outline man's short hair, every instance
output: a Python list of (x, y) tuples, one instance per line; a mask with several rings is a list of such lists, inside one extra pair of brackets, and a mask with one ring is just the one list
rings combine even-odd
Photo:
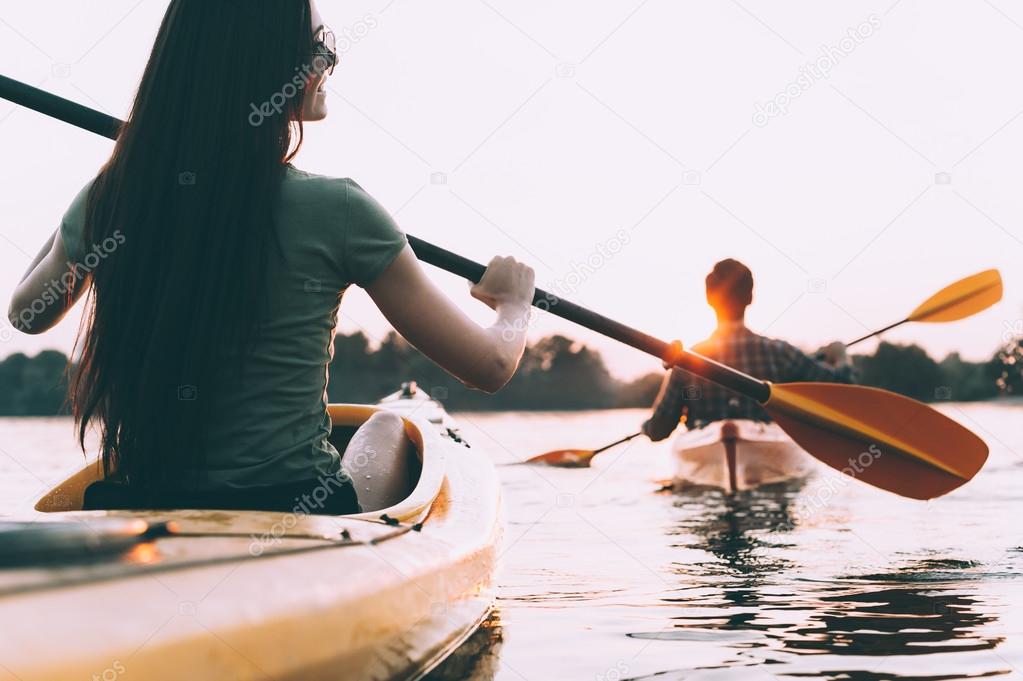
[(724, 308), (733, 310), (746, 308), (752, 301), (754, 281), (752, 273), (748, 267), (735, 259), (726, 259), (717, 263), (706, 278), (706, 289), (708, 302), (715, 308)]

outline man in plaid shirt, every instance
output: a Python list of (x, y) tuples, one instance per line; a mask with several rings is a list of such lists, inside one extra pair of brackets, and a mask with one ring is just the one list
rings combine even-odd
[[(787, 342), (758, 335), (746, 327), (744, 321), (746, 307), (752, 302), (753, 278), (749, 269), (737, 260), (728, 259), (717, 263), (706, 279), (707, 299), (716, 312), (718, 324), (712, 337), (690, 348), (695, 352), (761, 379), (777, 383), (803, 381), (815, 381), (853, 383), (856, 376), (841, 342), (832, 343), (824, 349), (824, 362), (817, 361)], [(770, 421), (768, 414), (755, 400), (744, 397), (678, 368), (671, 370), (665, 378), (654, 406), (653, 416), (643, 424), (643, 432), (653, 441), (663, 440), (673, 432), (683, 418), (688, 429), (700, 427), (710, 422), (730, 418)]]

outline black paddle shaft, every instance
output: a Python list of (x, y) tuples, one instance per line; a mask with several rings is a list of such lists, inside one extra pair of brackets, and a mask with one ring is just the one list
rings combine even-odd
[[(533, 305), (550, 313), (642, 351), (762, 403), (770, 397), (769, 384), (698, 354), (683, 350), (676, 344), (671, 344), (537, 288), (534, 295)], [(116, 139), (124, 123), (111, 116), (12, 79), (0, 75), (0, 97), (60, 120), (111, 139)], [(410, 235), (407, 239), (419, 259), (475, 283), (481, 279), (485, 271), (485, 266)]]
[(14, 103), (111, 139), (116, 139), (123, 124), (116, 118), (42, 90), (0, 75), (0, 96)]
[[(698, 354), (683, 350), (678, 347), (538, 288), (534, 292), (533, 306), (642, 351), (732, 390), (765, 403), (770, 395), (770, 386), (764, 382)], [(419, 259), (430, 264), (474, 282), (478, 282), (486, 269), (483, 265), (412, 236), (407, 238)]]

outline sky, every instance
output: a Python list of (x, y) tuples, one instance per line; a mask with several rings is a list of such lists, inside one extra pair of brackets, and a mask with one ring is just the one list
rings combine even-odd
[[(717, 259), (734, 256), (751, 266), (757, 282), (749, 326), (811, 349), (831, 340), (851, 339), (904, 317), (926, 297), (951, 281), (987, 268), (1001, 268), (1007, 294), (1001, 304), (969, 320), (943, 325), (909, 324), (886, 335), (886, 340), (920, 344), (937, 358), (956, 350), (969, 359), (987, 359), (1003, 341), (1023, 332), (1023, 165), (1023, 91), (1017, 69), (1023, 61), (1023, 9), (1005, 0), (885, 0), (881, 2), (634, 0), (596, 3), (583, 0), (318, 0), (321, 12), (338, 37), (342, 61), (329, 84), (329, 120), (307, 127), (306, 144), (295, 164), (311, 172), (354, 178), (394, 214), (405, 231), (477, 260), (510, 254), (536, 267), (538, 285), (654, 335), (691, 344), (709, 335), (714, 319), (703, 298), (703, 278)], [(0, 72), (120, 117), (125, 117), (168, 0), (52, 0), (30, 3), (0, 0)], [(108, 157), (112, 143), (0, 101), (0, 295), (6, 302), (31, 259), (56, 227), (71, 200)], [(565, 333), (602, 351), (614, 373), (625, 378), (660, 369), (657, 360), (539, 312), (530, 335)], [(0, 354), (71, 348), (80, 316), (78, 309), (50, 333), (29, 338), (0, 321)], [(344, 301), (339, 329), (381, 339), (390, 328), (363, 292), (352, 290)], [(437, 282), (477, 320), (488, 324), (493, 315), (452, 275), (434, 270)]]

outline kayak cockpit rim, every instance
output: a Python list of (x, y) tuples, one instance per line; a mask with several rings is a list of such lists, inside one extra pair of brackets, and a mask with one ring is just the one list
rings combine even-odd
[[(426, 516), (440, 493), (445, 478), (446, 466), (445, 447), (440, 434), (434, 426), (414, 415), (402, 414), (406, 436), (410, 444), (407, 455), (416, 457), (420, 471), (418, 479), (407, 496), (397, 503), (387, 508), (342, 517), (375, 520), (385, 515), (389, 518), (403, 522), (418, 522)], [(94, 460), (43, 495), (34, 507), (36, 511), (44, 513), (82, 512), (86, 487), (103, 478), (102, 466), (98, 460)], [(327, 407), (333, 426), (357, 428), (375, 413), (387, 409), (368, 405), (350, 404), (332, 404)]]

